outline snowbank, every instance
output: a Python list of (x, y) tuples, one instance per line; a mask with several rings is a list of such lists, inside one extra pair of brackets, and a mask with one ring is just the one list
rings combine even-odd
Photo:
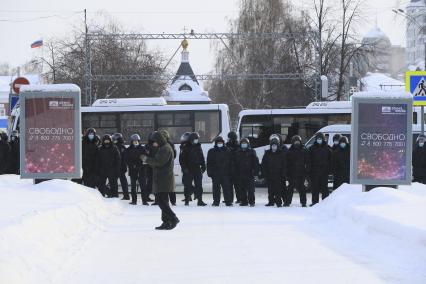
[(31, 180), (20, 180), (18, 176), (12, 175), (0, 176), (0, 209), (0, 283), (54, 283), (55, 275), (61, 272), (61, 268), (72, 256), (80, 251), (85, 244), (112, 214), (117, 214), (120, 209), (117, 201), (104, 200), (97, 191), (76, 184), (69, 181), (57, 180), (48, 181), (34, 186)]

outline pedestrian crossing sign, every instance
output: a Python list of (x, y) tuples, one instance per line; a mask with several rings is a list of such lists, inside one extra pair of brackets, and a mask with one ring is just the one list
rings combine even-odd
[(409, 71), (407, 72), (406, 73), (406, 91), (412, 94), (413, 96), (413, 105), (416, 106), (426, 106), (426, 71)]

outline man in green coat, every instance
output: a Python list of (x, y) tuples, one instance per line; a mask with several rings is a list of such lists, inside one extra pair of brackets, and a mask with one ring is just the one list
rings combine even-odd
[(171, 209), (169, 203), (169, 193), (174, 192), (175, 186), (173, 169), (174, 167), (174, 155), (171, 147), (160, 133), (157, 131), (152, 134), (152, 146), (158, 150), (154, 151), (155, 154), (151, 157), (143, 155), (141, 157), (144, 163), (150, 165), (153, 169), (153, 192), (156, 197), (156, 201), (162, 212), (162, 218), (163, 224), (154, 229), (161, 230), (169, 230), (174, 229), (179, 222), (179, 220)]

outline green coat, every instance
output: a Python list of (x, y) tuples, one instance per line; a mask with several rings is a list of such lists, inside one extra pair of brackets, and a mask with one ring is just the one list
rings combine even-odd
[(152, 135), (152, 140), (159, 144), (159, 149), (153, 157), (147, 157), (145, 162), (153, 168), (153, 193), (168, 192), (174, 192), (175, 188), (174, 171), (173, 173), (174, 165), (174, 160), (173, 151), (171, 147), (160, 133), (156, 132)]

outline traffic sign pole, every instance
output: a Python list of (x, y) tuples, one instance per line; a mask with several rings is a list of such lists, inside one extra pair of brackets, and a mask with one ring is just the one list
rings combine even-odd
[(424, 120), (425, 122), (424, 117), (424, 106), (421, 106), (421, 121), (422, 119), (421, 123), (422, 121), (421, 126), (421, 134), (424, 135)]

